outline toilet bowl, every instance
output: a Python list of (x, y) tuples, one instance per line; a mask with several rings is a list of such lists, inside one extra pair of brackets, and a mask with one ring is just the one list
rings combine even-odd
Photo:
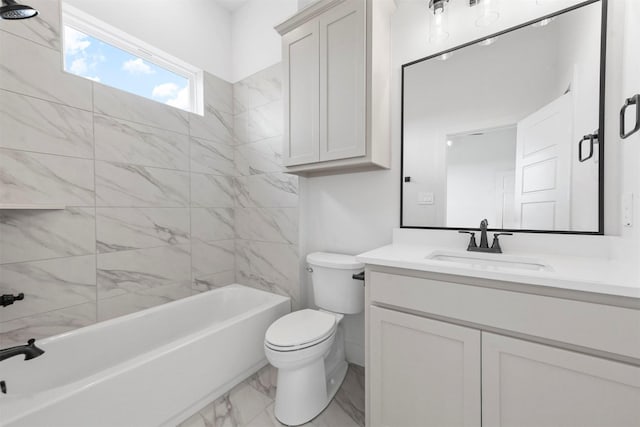
[(346, 255), (322, 253), (314, 253), (306, 256), (311, 271), (315, 300), (320, 310), (304, 309), (289, 314), (275, 321), (266, 331), (264, 344), (265, 354), (270, 363), (278, 369), (278, 373), (275, 408), (275, 416), (281, 423), (292, 426), (301, 425), (315, 418), (331, 401), (345, 378), (348, 366), (346, 360), (344, 346), (344, 336), (341, 324), (344, 314), (354, 314), (362, 311), (364, 303), (364, 282), (352, 278), (353, 274), (362, 272), (364, 266), (356, 261), (354, 257)]

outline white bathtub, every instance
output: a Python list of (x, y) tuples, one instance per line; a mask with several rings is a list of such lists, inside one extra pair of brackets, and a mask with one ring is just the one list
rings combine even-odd
[(0, 379), (7, 383), (7, 394), (0, 394), (0, 425), (9, 427), (28, 426), (65, 427), (174, 426), (209, 402), (215, 399), (266, 364), (263, 345), (265, 331), (272, 322), (290, 311), (290, 302), (288, 298), (238, 285), (231, 285), (39, 341), (35, 344), (44, 350), (46, 354), (27, 362), (20, 356), (0, 362)]

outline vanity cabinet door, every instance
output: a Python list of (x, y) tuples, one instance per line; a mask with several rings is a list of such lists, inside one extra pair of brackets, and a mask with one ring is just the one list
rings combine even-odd
[(306, 164), (319, 161), (319, 24), (317, 20), (312, 20), (285, 35), (283, 39), (284, 90), (285, 124), (285, 134), (283, 152), (283, 162), (285, 166)]
[(482, 333), (482, 417), (484, 426), (501, 427), (515, 426), (520, 427), (570, 426), (583, 427), (595, 426), (623, 427), (640, 425), (640, 367), (625, 364), (552, 347), (488, 333)]
[(372, 306), (369, 318), (370, 336), (370, 413), (372, 426), (405, 427), (430, 426), (481, 426), (480, 346), (480, 331)]

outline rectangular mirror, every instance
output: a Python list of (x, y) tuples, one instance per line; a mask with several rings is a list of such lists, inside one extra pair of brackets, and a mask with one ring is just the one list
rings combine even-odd
[(606, 1), (597, 0), (580, 5), (465, 45), (403, 65), (401, 227), (466, 229), (478, 228), (480, 221), (486, 217), (490, 229), (514, 231), (603, 234), (604, 114), (604, 88)]

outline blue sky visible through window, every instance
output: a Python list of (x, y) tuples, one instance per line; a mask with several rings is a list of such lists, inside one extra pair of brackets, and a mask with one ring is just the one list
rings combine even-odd
[(65, 26), (64, 53), (64, 64), (65, 70), (73, 74), (83, 77), (166, 104), (189, 111), (191, 110), (189, 86), (188, 79), (95, 38), (69, 27)]

